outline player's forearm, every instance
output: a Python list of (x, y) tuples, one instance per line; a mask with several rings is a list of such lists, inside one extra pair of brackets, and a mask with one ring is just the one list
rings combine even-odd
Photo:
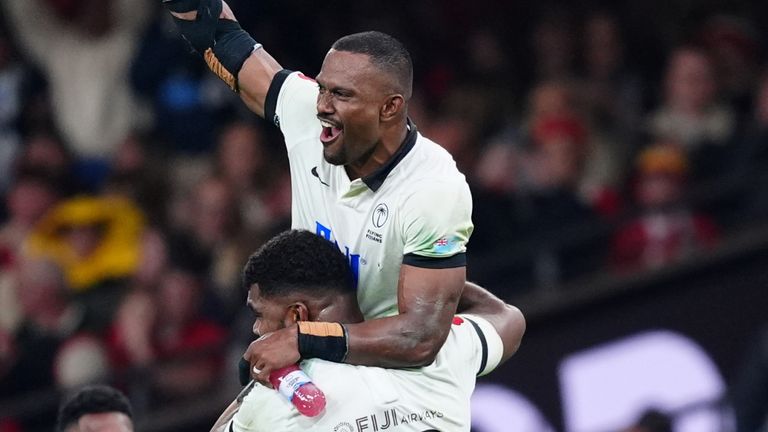
[(280, 65), (271, 55), (262, 48), (254, 51), (245, 62), (238, 75), (239, 87), (239, 91), (241, 98), (248, 108), (259, 116), (264, 117), (264, 110), (267, 93), (271, 82), (276, 73), (283, 69)]
[(431, 320), (427, 317), (413, 313), (403, 313), (396, 316), (383, 318), (346, 325), (348, 342), (348, 351), (345, 362), (352, 364), (383, 367), (417, 367), (430, 364), (443, 344), (450, 328), (450, 321), (452, 313), (446, 317), (437, 318)]
[(401, 269), (398, 297), (399, 315), (347, 325), (348, 348), (346, 363), (386, 367), (413, 367), (426, 365), (432, 362), (446, 339), (466, 279), (464, 267), (437, 269), (426, 268), (403, 265)]
[(514, 354), (519, 347), (526, 328), (526, 323), (522, 312), (516, 307), (508, 304), (487, 290), (468, 281), (465, 286), (459, 301), (458, 312), (480, 316), (490, 322), (497, 331), (502, 339), (504, 346), (502, 361), (506, 360)]
[(459, 313), (478, 314), (476, 315), (498, 313), (503, 311), (506, 305), (505, 302), (487, 290), (471, 282), (466, 282), (459, 301), (457, 310)]

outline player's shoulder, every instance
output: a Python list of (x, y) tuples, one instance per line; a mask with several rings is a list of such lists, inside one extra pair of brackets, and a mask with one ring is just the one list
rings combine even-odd
[(469, 190), (465, 175), (459, 169), (451, 154), (438, 144), (419, 133), (413, 149), (403, 161), (400, 168), (403, 172), (400, 177), (405, 180), (409, 194), (403, 194), (404, 199), (410, 195), (423, 195), (442, 191), (446, 193), (450, 191)]
[(300, 417), (287, 399), (274, 390), (255, 383), (243, 398), (241, 406), (231, 421), (232, 425), (228, 430), (253, 432), (275, 430), (295, 430)]
[[(447, 150), (437, 143), (419, 132), (417, 138), (412, 157), (415, 166), (419, 167), (418, 172), (428, 177), (437, 174), (448, 175), (448, 179), (453, 179), (462, 181), (466, 181), (464, 176), (459, 170), (453, 157)], [(441, 177), (434, 177), (437, 179)]]
[(302, 368), (311, 376), (314, 383), (325, 392), (328, 404), (326, 408), (330, 418), (338, 417), (351, 413), (355, 414), (352, 418), (392, 403), (400, 398), (401, 389), (398, 385), (399, 381), (395, 378), (398, 374), (399, 369), (388, 369), (377, 367), (334, 363), (319, 359), (310, 359), (302, 362)]
[(427, 203), (426, 199), (432, 197), (456, 196), (457, 197), (466, 196), (471, 201), (471, 193), (465, 176), (459, 169), (451, 154), (438, 144), (426, 137), (419, 135), (415, 146), (402, 168), (405, 174), (401, 176), (407, 186), (405, 191), (401, 195), (403, 202), (416, 201), (420, 203)]
[(318, 86), (316, 82), (302, 73), (288, 70), (282, 70), (276, 74), (271, 83), (265, 99), (265, 119), (278, 127), (284, 135), (289, 152), (296, 142), (308, 140), (314, 143), (321, 125), (316, 119), (316, 100), (318, 92)]

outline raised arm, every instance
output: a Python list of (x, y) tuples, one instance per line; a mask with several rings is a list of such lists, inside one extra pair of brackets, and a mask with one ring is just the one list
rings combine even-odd
[[(189, 42), (193, 49), (202, 55), (211, 70), (215, 73), (233, 90), (239, 93), (245, 104), (256, 114), (263, 117), (266, 95), (273, 77), (282, 68), (279, 63), (241, 28), (227, 3), (220, 0), (164, 0), (163, 2), (173, 15), (184, 38)], [(218, 13), (215, 18), (210, 15)]]

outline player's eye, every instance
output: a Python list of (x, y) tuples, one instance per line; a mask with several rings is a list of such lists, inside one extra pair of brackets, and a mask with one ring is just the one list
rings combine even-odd
[(344, 100), (349, 99), (351, 95), (348, 92), (341, 90), (336, 89), (332, 91), (332, 94), (335, 98)]

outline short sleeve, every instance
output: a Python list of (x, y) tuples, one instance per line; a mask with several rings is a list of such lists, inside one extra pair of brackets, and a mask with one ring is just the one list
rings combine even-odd
[(472, 202), (469, 188), (465, 182), (431, 182), (420, 185), (419, 190), (406, 199), (403, 205), (402, 220), (405, 243), (403, 263), (419, 267), (449, 268), (466, 265), (466, 245), (473, 230), (473, 225), (471, 220)]
[(318, 92), (318, 86), (315, 81), (299, 72), (295, 72), (288, 70), (282, 70), (275, 75), (268, 90), (265, 102), (265, 119), (279, 127), (285, 138), (286, 147), (290, 151), (293, 146), (310, 138), (318, 138), (321, 127), (317, 115), (316, 105)]
[(463, 314), (456, 317), (463, 320), (471, 327), (473, 331), (469, 332), (474, 343), (469, 343), (464, 346), (474, 346), (478, 348), (469, 351), (470, 361), (477, 376), (482, 376), (487, 374), (494, 370), (500, 363), (503, 355), (503, 342), (500, 336), (492, 324), (483, 318), (473, 315)]

